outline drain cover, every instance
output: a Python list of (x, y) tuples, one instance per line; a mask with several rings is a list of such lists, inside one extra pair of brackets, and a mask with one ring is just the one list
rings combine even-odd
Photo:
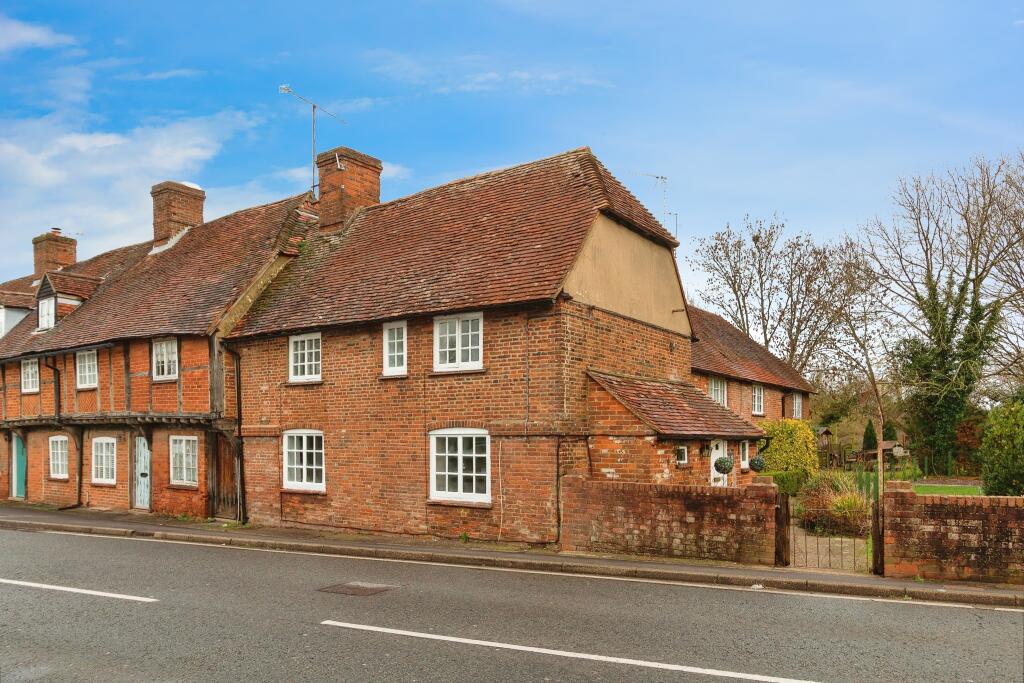
[(317, 589), (321, 592), (358, 596), (369, 596), (374, 595), (388, 591), (398, 587), (393, 585), (366, 583), (364, 582), (350, 582)]

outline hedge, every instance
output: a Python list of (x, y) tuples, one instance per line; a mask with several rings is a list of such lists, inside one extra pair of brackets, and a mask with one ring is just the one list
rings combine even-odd
[(782, 419), (762, 422), (761, 426), (769, 440), (767, 448), (759, 451), (765, 460), (767, 469), (772, 472), (787, 471), (800, 471), (809, 476), (817, 472), (819, 468), (816, 440), (810, 427), (804, 420)]
[(774, 480), (778, 488), (779, 492), (795, 496), (799, 493), (808, 476), (802, 471), (796, 470), (794, 471), (785, 471), (765, 472), (764, 476), (771, 476)]
[(981, 446), (978, 453), (982, 466), (982, 477), (985, 493), (989, 495), (1017, 496), (1024, 495), (1024, 404), (1010, 403), (991, 410), (986, 420)]

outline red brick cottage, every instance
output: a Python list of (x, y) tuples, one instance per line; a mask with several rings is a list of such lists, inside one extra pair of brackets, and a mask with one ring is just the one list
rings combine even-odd
[[(59, 236), (37, 238), (36, 273), (0, 286), (25, 317), (0, 341), (2, 432), (11, 456), (0, 461), (0, 486), (13, 497), (33, 501), (244, 517), (266, 524), (304, 524), (386, 532), (549, 542), (559, 539), (561, 484), (564, 475), (627, 483), (730, 485), (749, 483), (748, 462), (762, 433), (740, 396), (761, 385), (764, 417), (780, 416), (785, 397), (800, 394), (804, 412), (810, 385), (721, 319), (688, 306), (675, 264), (676, 241), (586, 148), (459, 181), (380, 204), (380, 161), (342, 147), (319, 155), (320, 200), (299, 196), (203, 223), (201, 191), (174, 182), (154, 186), (154, 240), (76, 263), (73, 242)], [(710, 465), (726, 452), (734, 459), (735, 471), (723, 478)], [(710, 376), (725, 378), (728, 395), (719, 396)]]
[[(230, 334), (229, 347), (240, 353), (246, 500), (249, 517), (259, 523), (311, 524), (389, 532), (550, 542), (558, 538), (560, 477), (572, 473), (630, 481), (732, 484), (750, 479), (742, 468), (762, 430), (707, 397), (691, 383), (691, 322), (672, 252), (678, 243), (586, 148), (470, 178), (382, 204), (367, 204), (360, 197), (376, 194), (380, 163), (349, 149), (321, 154), (321, 225)], [(728, 479), (712, 472), (711, 461), (729, 451), (737, 468)]]
[(19, 293), (33, 309), (0, 339), (0, 389), (2, 393), (2, 435), (10, 455), (0, 464), (0, 485), (11, 497), (52, 504), (144, 509), (172, 513), (237, 515), (236, 447), (237, 429), (235, 393), (223, 391), (236, 369), (232, 357), (224, 354), (219, 340), (264, 284), (282, 267), (315, 214), (307, 212), (308, 195), (242, 211), (208, 223), (203, 223), (204, 192), (179, 183), (161, 183), (153, 188), (154, 233), (151, 241), (112, 251), (78, 263), (74, 241), (53, 232), (34, 239), (36, 269), (33, 275), (0, 285), (0, 289)]

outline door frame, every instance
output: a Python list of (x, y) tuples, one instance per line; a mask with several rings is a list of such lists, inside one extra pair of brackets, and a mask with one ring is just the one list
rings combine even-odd
[[(725, 439), (714, 439), (710, 441), (709, 452), (709, 482), (711, 486), (728, 486), (728, 475), (722, 475), (717, 472), (714, 467), (715, 460), (720, 456), (715, 456), (715, 443), (721, 443), (724, 448), (724, 455), (730, 458), (729, 447), (729, 441)], [(716, 484), (715, 479), (720, 477), (724, 479), (724, 484)]]
[[(134, 442), (132, 445), (131, 470), (132, 484), (131, 505), (132, 509), (151, 510), (152, 504), (152, 449), (148, 439), (144, 436), (136, 435)], [(138, 504), (138, 488), (139, 474), (138, 470), (139, 444), (140, 439), (146, 446), (146, 451), (148, 458), (148, 466), (147, 471), (148, 487), (147, 506), (142, 506)]]

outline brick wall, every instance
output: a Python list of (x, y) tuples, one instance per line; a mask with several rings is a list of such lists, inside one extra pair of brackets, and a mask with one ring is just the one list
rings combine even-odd
[(564, 550), (649, 554), (773, 565), (775, 554), (775, 507), (777, 488), (773, 483), (761, 483), (760, 479), (751, 486), (739, 488), (632, 483), (591, 479), (578, 475), (570, 475), (562, 478), (562, 546)]
[(885, 575), (891, 577), (986, 581), (1024, 584), (1024, 497), (981, 496), (977, 497), (921, 495), (914, 494), (910, 482), (888, 482), (884, 494), (884, 545)]
[[(558, 478), (560, 402), (559, 320), (549, 307), (487, 312), (484, 316), (484, 370), (464, 373), (433, 372), (433, 317), (410, 318), (407, 322), (408, 376), (382, 378), (382, 325), (374, 324), (322, 332), (322, 383), (294, 384), (288, 382), (288, 337), (249, 341), (240, 345), (245, 449), (245, 480), (250, 519), (263, 524), (309, 524), (393, 533), (490, 538), (548, 543), (557, 537), (556, 482)], [(446, 504), (429, 502), (429, 431), (449, 427), (485, 428), (491, 436), (490, 505)], [(282, 433), (293, 428), (323, 431), (326, 468), (324, 493), (299, 493), (283, 490)]]

